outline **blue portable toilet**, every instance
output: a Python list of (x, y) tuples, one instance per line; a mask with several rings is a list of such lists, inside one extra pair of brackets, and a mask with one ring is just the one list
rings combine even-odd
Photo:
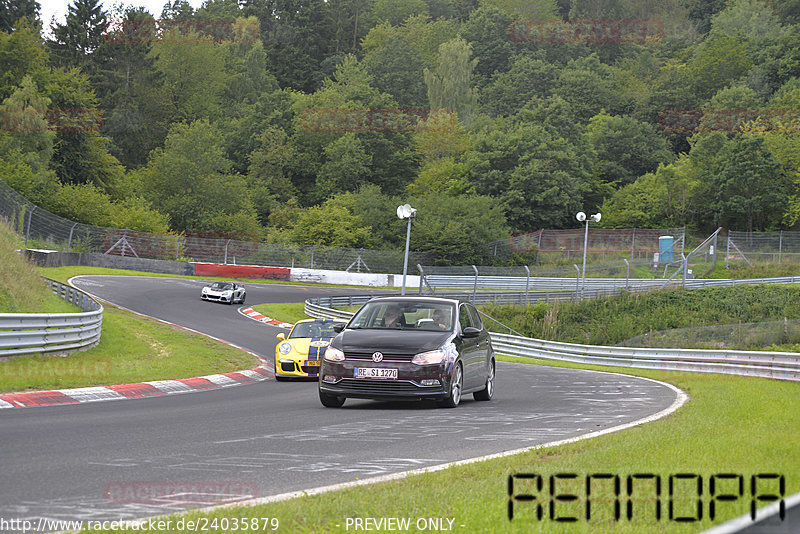
[(674, 240), (673, 236), (659, 236), (659, 256), (660, 262), (665, 263), (669, 263), (673, 261), (674, 255), (674, 248), (673, 246)]

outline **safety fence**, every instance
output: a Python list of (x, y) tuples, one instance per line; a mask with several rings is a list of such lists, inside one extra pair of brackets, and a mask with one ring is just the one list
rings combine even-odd
[(726, 269), (733, 263), (745, 263), (751, 266), (755, 263), (773, 263), (780, 264), (790, 262), (800, 264), (800, 231), (748, 232), (729, 231), (726, 244)]
[(662, 252), (660, 238), (668, 236), (672, 238), (667, 241), (676, 245), (670, 249), (676, 255), (682, 255), (685, 238), (685, 227), (661, 229), (607, 229), (590, 227), (586, 237), (584, 228), (552, 230), (545, 229), (524, 233), (518, 233), (506, 239), (488, 243), (486, 247), (490, 256), (503, 259), (519, 256), (531, 257), (536, 264), (582, 259), (585, 241), (588, 261), (603, 261), (625, 257), (632, 260), (651, 260), (654, 254)]
[(90, 348), (99, 342), (102, 330), (103, 306), (87, 294), (77, 289), (53, 280), (46, 280), (55, 294), (81, 309), (81, 313), (0, 313), (0, 357), (39, 354), (58, 354), (69, 353)]
[[(782, 352), (655, 348), (584, 345), (543, 340), (508, 334), (491, 332), (493, 348), (500, 354), (596, 365), (707, 373), (717, 373), (800, 381), (800, 353)], [(328, 297), (323, 306), (321, 299), (308, 299), (305, 304), (306, 314), (313, 317), (339, 318), (348, 319), (354, 314), (329, 307), (345, 301), (348, 297)], [(357, 297), (365, 301), (372, 297)]]
[(721, 325), (701, 326), (693, 326), (646, 333), (618, 343), (617, 346), (640, 347), (727, 349), (742, 349), (747, 350), (780, 345), (800, 345), (800, 320), (784, 318), (778, 321), (748, 322)]
[[(116, 228), (101, 227), (75, 222), (56, 215), (28, 201), (7, 184), (0, 179), (0, 213), (25, 240), (25, 247), (46, 248), (70, 252), (93, 253), (151, 259), (213, 263), (339, 270), (353, 272), (402, 273), (404, 251), (291, 244), (276, 244), (239, 240), (207, 234), (197, 235), (163, 235)], [(432, 263), (434, 259), (431, 253), (410, 252), (409, 263)]]

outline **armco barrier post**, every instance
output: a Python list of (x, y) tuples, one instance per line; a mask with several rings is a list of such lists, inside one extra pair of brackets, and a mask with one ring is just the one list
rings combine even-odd
[(473, 271), (474, 269), (475, 277), (474, 284), (472, 301), (474, 302), (476, 297), (478, 281), (478, 270), (476, 266), (472, 265)]
[(628, 260), (623, 258), (624, 263), (625, 261), (626, 267), (626, 283), (625, 285), (626, 293), (629, 289), (629, 264)]
[(579, 300), (579, 297), (581, 273), (580, 269), (577, 264), (573, 264), (577, 272), (576, 283), (575, 297), (576, 301)]
[(529, 303), (529, 293), (530, 275), (530, 271), (529, 267), (525, 264), (526, 275), (526, 279), (525, 300), (525, 306), (527, 307)]

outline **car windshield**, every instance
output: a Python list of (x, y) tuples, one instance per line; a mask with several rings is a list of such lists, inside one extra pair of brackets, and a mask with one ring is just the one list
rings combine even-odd
[(214, 282), (210, 287), (215, 290), (227, 290), (232, 289), (232, 284), (223, 282)]
[(359, 310), (350, 323), (349, 328), (370, 329), (412, 329), (436, 331), (447, 331), (452, 330), (454, 309), (453, 305), (433, 302), (410, 302), (384, 301), (367, 303)]
[(336, 336), (336, 333), (333, 329), (335, 322), (327, 321), (329, 322), (308, 322), (296, 324), (287, 338), (332, 338)]

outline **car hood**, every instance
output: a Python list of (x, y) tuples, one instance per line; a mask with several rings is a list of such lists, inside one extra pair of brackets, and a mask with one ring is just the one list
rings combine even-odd
[(333, 346), (345, 352), (366, 352), (379, 351), (398, 354), (414, 354), (437, 349), (443, 345), (453, 336), (453, 332), (444, 332), (384, 329), (366, 329), (362, 330), (346, 329), (332, 342)]

